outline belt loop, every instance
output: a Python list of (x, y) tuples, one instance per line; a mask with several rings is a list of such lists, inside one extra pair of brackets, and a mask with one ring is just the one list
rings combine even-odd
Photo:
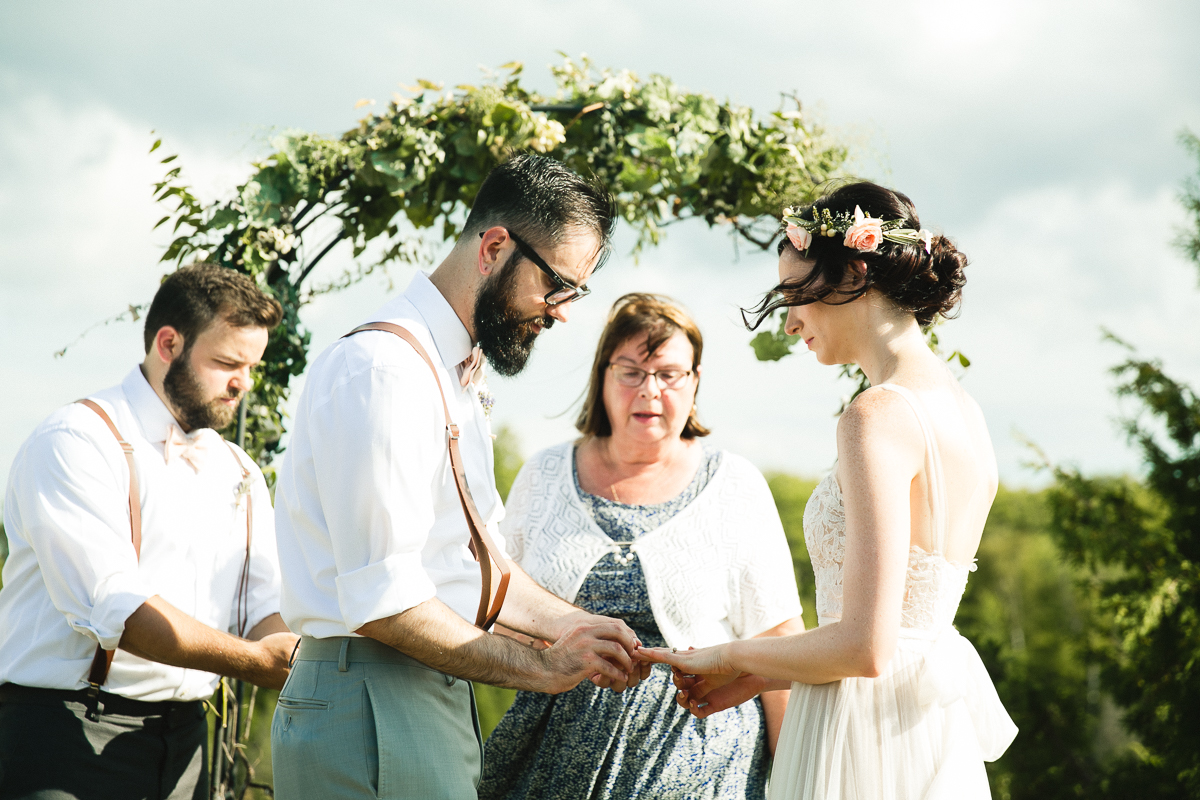
[(338, 668), (339, 672), (348, 672), (348, 649), (350, 642), (350, 637), (344, 637), (341, 642), (338, 661)]
[(302, 637), (298, 637), (290, 656), (288, 664), (289, 669), (294, 668), (297, 656), (301, 645)]
[(103, 712), (104, 708), (100, 698), (100, 687), (98, 683), (90, 683), (87, 692), (87, 699), (85, 704), (87, 708), (86, 714), (86, 718), (94, 722), (99, 721), (100, 716)]

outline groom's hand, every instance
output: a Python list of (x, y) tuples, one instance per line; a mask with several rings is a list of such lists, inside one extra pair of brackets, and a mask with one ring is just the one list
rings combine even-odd
[[(634, 687), (651, 674), (653, 665), (637, 657), (636, 652), (642, 645), (634, 634), (634, 649), (626, 649), (633, 665), (623, 681), (615, 681), (598, 673), (590, 677), (591, 682), (600, 688), (610, 688), (619, 693), (625, 689)], [(567, 622), (582, 621), (603, 622), (622, 622), (613, 618), (591, 614), (582, 610), (561, 618)]]
[(639, 643), (633, 631), (623, 621), (579, 611), (565, 615), (558, 620), (557, 638), (551, 647), (540, 652), (547, 674), (547, 686), (541, 690), (551, 694), (569, 690), (585, 679), (591, 679), (598, 685), (606, 685), (618, 692), (630, 685), (635, 685), (641, 679), (642, 669), (632, 656)]

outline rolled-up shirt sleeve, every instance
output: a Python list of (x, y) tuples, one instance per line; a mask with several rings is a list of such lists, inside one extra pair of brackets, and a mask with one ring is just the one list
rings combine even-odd
[(116, 650), (129, 616), (153, 594), (139, 574), (137, 556), (132, 544), (128, 500), (128, 468), (117, 442), (104, 442), (112, 452), (106, 454), (99, 443), (82, 431), (63, 427), (46, 431), (29, 442), (15, 465), (10, 502), (16, 502), (24, 536), (35, 554), (51, 601), (74, 630), (96, 641), (106, 650)]
[(443, 416), (433, 375), (414, 350), (405, 346), (395, 363), (366, 369), (332, 391), (326, 405), (310, 417), (313, 461), (336, 567), (335, 587), (343, 621), (351, 632), (368, 622), (395, 615), (434, 597), (437, 589), (422, 563), (422, 552), (434, 522), (433, 487), (440, 475), (445, 447)]

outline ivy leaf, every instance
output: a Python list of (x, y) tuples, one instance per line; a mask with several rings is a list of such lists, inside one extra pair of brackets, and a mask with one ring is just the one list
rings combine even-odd
[(784, 332), (786, 321), (786, 311), (781, 317), (778, 329), (774, 331), (764, 331), (757, 334), (750, 342), (758, 361), (777, 361), (790, 354), (792, 346), (801, 339), (799, 335), (789, 335)]

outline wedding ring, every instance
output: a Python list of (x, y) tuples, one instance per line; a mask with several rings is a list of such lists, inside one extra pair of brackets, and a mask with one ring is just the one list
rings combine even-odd
[(672, 653), (678, 653), (677, 648), (673, 647), (672, 648)]

